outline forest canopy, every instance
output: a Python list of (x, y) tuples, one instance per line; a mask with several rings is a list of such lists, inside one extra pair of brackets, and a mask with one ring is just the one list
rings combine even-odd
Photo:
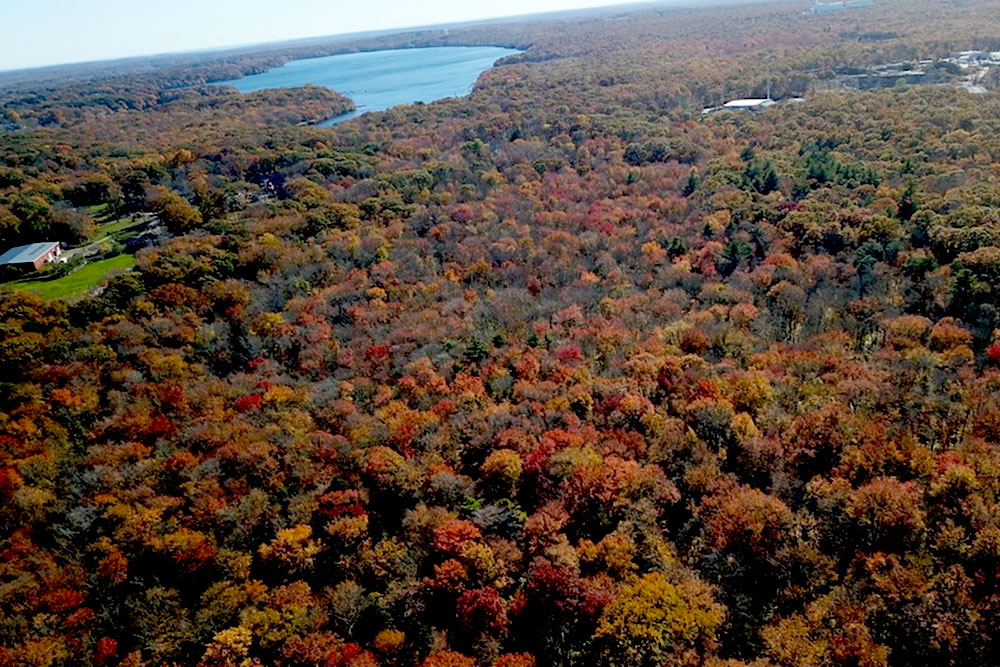
[[(948, 85), (900, 85), (864, 91), (817, 92), (814, 82), (848, 70), (1000, 49), (1000, 21), (990, 3), (886, 2), (812, 17), (797, 2), (689, 9), (641, 7), (578, 18), (495, 24), (381, 38), (323, 49), (489, 43), (526, 49), (483, 74), (470, 96), (364, 115), (329, 129), (313, 124), (354, 106), (339, 93), (312, 87), (241, 93), (205, 83), (274, 66), (302, 53), (239, 54), (145, 71), (12, 87), (0, 93), (0, 246), (60, 237), (89, 244), (100, 216), (151, 221), (158, 235), (121, 249), (136, 265), (80, 298), (48, 300), (0, 285), (0, 667), (188, 665), (456, 666), (635, 665), (794, 667), (984, 664), (997, 648), (1000, 604), (1000, 99), (988, 75), (981, 95)], [(765, 94), (769, 72), (776, 105), (760, 112), (701, 112), (731, 98)]]

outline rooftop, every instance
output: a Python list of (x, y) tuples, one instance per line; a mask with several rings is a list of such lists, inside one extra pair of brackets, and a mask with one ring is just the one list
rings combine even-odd
[(730, 109), (736, 109), (759, 108), (767, 107), (775, 104), (774, 100), (767, 98), (748, 98), (733, 100), (724, 104), (723, 108)]
[(59, 244), (56, 242), (40, 242), (11, 248), (0, 256), (0, 265), (33, 263), (41, 256)]

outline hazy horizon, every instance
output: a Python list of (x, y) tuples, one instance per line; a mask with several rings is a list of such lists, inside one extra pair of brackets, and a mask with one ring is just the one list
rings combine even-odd
[(399, 0), (383, 0), (377, 13), (365, 10), (365, 5), (337, 0), (286, 0), (279, 13), (272, 10), (274, 3), (264, 0), (220, 1), (207, 6), (197, 0), (175, 0), (167, 13), (161, 5), (123, 0), (100, 0), (95, 3), (79, 3), (68, 0), (44, 0), (38, 4), (16, 6), (5, 10), (8, 38), (0, 44), (0, 72), (97, 61), (239, 47), (249, 45), (372, 31), (405, 29), (431, 25), (484, 20), (550, 12), (628, 4), (636, 4), (636, 0), (509, 0), (500, 10), (481, 3), (469, 3), (458, 0), (438, 0), (418, 6)]

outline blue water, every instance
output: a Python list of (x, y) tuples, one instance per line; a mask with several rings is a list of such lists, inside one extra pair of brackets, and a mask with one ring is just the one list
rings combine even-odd
[(517, 50), (497, 47), (432, 47), (355, 53), (291, 61), (282, 66), (263, 73), (216, 83), (234, 87), (243, 93), (269, 88), (295, 87), (310, 84), (327, 87), (351, 98), (357, 106), (356, 110), (325, 121), (320, 125), (332, 125), (368, 112), (387, 109), (397, 105), (431, 101), (467, 95), (480, 74), (491, 67), (500, 58), (521, 52)]

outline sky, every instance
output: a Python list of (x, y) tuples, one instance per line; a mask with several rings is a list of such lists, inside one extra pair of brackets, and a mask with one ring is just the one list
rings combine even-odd
[(632, 2), (636, 0), (505, 0), (498, 2), (475, 0), (167, 0), (152, 2), (147, 0), (0, 0), (0, 70), (202, 49), (364, 31), (428, 25)]

